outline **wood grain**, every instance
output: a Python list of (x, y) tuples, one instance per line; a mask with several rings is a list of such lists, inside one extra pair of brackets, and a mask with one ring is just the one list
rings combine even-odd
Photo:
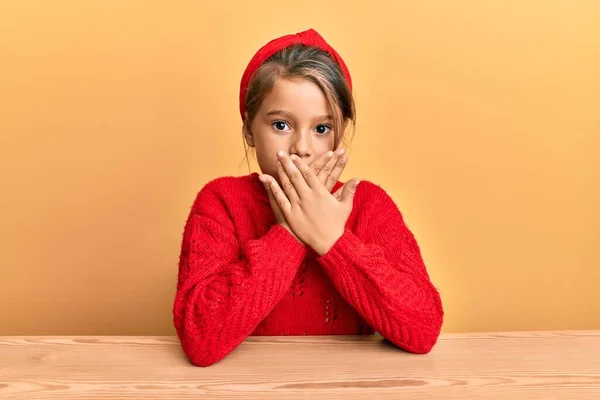
[(414, 355), (398, 350), (377, 336), (354, 336), (252, 337), (222, 361), (208, 368), (195, 367), (187, 361), (175, 337), (90, 337), (0, 337), (0, 399), (262, 399), (385, 399), (600, 399), (600, 331), (563, 331), (559, 332), (528, 332), (442, 335), (434, 350), (429, 355)]

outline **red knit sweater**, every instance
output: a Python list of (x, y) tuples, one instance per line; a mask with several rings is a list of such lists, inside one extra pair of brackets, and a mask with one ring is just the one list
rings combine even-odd
[[(179, 264), (177, 290), (173, 309), (175, 327), (183, 349), (190, 361), (197, 366), (208, 366), (224, 358), (250, 335), (327, 335), (372, 334), (376, 331), (400, 348), (415, 353), (428, 353), (437, 340), (442, 326), (443, 312), (440, 296), (430, 280), (418, 246), (392, 199), (378, 185), (362, 180), (355, 194), (353, 210), (347, 222), (345, 232), (328, 253), (320, 257), (311, 249), (300, 244), (287, 230), (276, 223), (266, 192), (257, 173), (246, 176), (219, 178), (207, 184), (197, 195), (185, 226)], [(333, 191), (342, 185), (338, 182)]]

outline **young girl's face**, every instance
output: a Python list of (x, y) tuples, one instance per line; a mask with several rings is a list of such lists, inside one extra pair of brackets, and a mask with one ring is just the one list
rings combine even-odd
[(262, 172), (270, 175), (279, 181), (276, 164), (277, 156), (277, 151), (282, 150), (289, 154), (295, 154), (308, 164), (315, 160), (323, 154), (333, 149), (335, 141), (332, 114), (325, 96), (317, 85), (310, 81), (298, 78), (293, 80), (279, 79), (270, 93), (264, 98), (245, 138), (249, 146), (255, 147), (257, 159)]

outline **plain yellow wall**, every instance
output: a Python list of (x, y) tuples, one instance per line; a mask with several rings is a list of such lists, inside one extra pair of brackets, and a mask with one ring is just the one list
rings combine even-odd
[(263, 43), (277, 36), (315, 27), (343, 55), (353, 74), (359, 121), (348, 167), (342, 179), (359, 176), (382, 185), (396, 201), (419, 242), (434, 283), (441, 289), (446, 313), (444, 331), (600, 328), (600, 22), (600, 1), (516, 1), (314, 1), (292, 2), (270, 1), (55, 1), (4, 1), (0, 7), (0, 251), (0, 334), (173, 334), (171, 310), (183, 224), (196, 193), (210, 178), (246, 174), (237, 101), (239, 80), (248, 60)]

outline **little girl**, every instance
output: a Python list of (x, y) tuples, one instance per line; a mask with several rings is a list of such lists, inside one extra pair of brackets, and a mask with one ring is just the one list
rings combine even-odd
[(197, 366), (208, 366), (224, 358), (250, 335), (347, 335), (379, 333), (400, 348), (413, 353), (428, 353), (436, 342), (444, 319), (440, 296), (430, 279), (414, 237), (393, 200), (375, 183), (353, 179), (343, 184), (337, 180), (348, 161), (341, 144), (348, 124), (355, 121), (351, 76), (342, 58), (315, 30), (307, 31), (271, 40), (255, 54), (242, 76), (240, 90), (240, 108), (245, 143), (254, 149), (262, 174), (218, 178), (205, 185), (195, 199), (184, 229), (176, 294), (173, 310), (175, 327), (183, 349), (190, 361)]

